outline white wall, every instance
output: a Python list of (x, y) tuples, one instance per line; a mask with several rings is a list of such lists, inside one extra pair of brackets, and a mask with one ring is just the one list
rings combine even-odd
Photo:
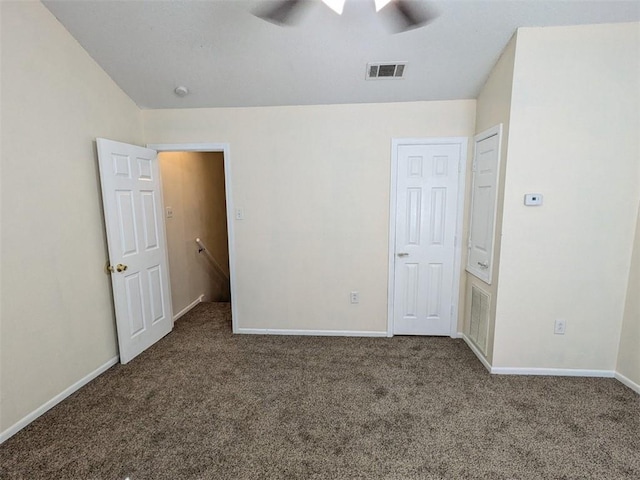
[[(320, 106), (143, 111), (147, 143), (217, 142), (230, 144), (233, 205), (244, 209), (246, 219), (235, 222), (237, 290), (234, 306), (241, 328), (274, 329), (339, 330), (366, 332), (385, 332), (387, 323), (387, 276), (391, 138), (398, 137), (472, 136), (474, 130), (475, 100), (464, 101)], [(360, 305), (349, 305), (349, 293), (352, 289), (360, 291)]]
[(170, 274), (172, 303), (174, 316), (185, 310), (202, 296), (204, 301), (228, 301), (229, 289), (228, 282), (215, 269), (205, 253), (199, 253), (195, 240), (199, 236), (228, 277), (228, 253), (223, 156), (222, 152), (161, 152), (159, 158), (162, 179), (164, 206), (172, 209), (173, 214), (172, 218), (165, 217)]
[(1, 326), (0, 433), (90, 373), (114, 358), (117, 352), (109, 277), (104, 272), (106, 252), (94, 141), (97, 135), (140, 144), (142, 132), (140, 111), (39, 2), (1, 2), (2, 177)]
[[(640, 188), (640, 136), (640, 51), (639, 24), (620, 24), (570, 27), (524, 28), (518, 31), (504, 200), (504, 210), (493, 360), (493, 367), (580, 369), (612, 371), (616, 366)], [(544, 206), (524, 207), (523, 195), (530, 192), (544, 194)], [(566, 335), (554, 335), (554, 322), (558, 317), (567, 321)]]
[(639, 204), (636, 226), (635, 239), (628, 282), (623, 323), (620, 339), (619, 349), (617, 361), (617, 372), (640, 387), (640, 206)]
[[(492, 361), (495, 316), (500, 259), (500, 246), (505, 174), (508, 146), (513, 75), (516, 50), (517, 36), (514, 35), (502, 53), (481, 91), (477, 100), (475, 133), (478, 134), (490, 128), (499, 124), (503, 125), (502, 135), (500, 171), (498, 181), (496, 226), (493, 247), (493, 277), (491, 285), (465, 271), (466, 280), (465, 309), (465, 323), (464, 332), (469, 335), (471, 295), (473, 285), (490, 295), (489, 323), (488, 328), (488, 342), (486, 356), (488, 363)], [(471, 179), (467, 186), (467, 199), (471, 198)], [(469, 164), (468, 178), (472, 179), (471, 164)], [(469, 251), (465, 250), (463, 265), (466, 265), (466, 255)]]

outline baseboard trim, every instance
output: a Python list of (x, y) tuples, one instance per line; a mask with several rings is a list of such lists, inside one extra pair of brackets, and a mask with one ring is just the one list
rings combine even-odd
[(237, 333), (242, 334), (267, 335), (281, 335), (304, 336), (341, 336), (364, 337), (387, 337), (387, 331), (358, 331), (336, 330), (312, 330), (290, 329), (267, 329), (245, 328), (238, 328)]
[(633, 390), (637, 393), (640, 394), (640, 384), (637, 383), (633, 381), (627, 377), (618, 372), (615, 372), (615, 378), (626, 386)]
[(491, 365), (489, 362), (475, 344), (463, 333), (459, 333), (460, 337), (464, 340), (467, 345), (472, 351), (487, 370), (489, 373), (493, 373)]
[(501, 367), (491, 367), (491, 374), (508, 375), (529, 375), (552, 376), (586, 377), (614, 378), (615, 371), (607, 370), (572, 369), (544, 368), (523, 368)]
[(187, 313), (200, 303), (204, 302), (204, 294), (201, 294), (198, 298), (181, 310), (181, 311), (174, 315), (173, 320), (174, 324), (176, 321)]
[(0, 433), (0, 444), (2, 443), (52, 408), (113, 366), (118, 363), (120, 357), (116, 356), (111, 359), (66, 389), (26, 416), (4, 431)]

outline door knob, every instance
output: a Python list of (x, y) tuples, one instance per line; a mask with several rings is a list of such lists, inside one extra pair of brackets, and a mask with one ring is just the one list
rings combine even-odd
[(114, 267), (110, 265), (107, 266), (107, 270), (112, 273), (116, 271), (120, 273), (127, 270), (128, 266), (126, 265), (121, 264), (117, 264), (116, 267)]
[(478, 262), (478, 265), (482, 268), (488, 268), (488, 263), (486, 262), (482, 263), (484, 262)]
[(406, 252), (399, 252), (397, 255), (397, 256), (402, 257), (408, 256), (410, 254)]

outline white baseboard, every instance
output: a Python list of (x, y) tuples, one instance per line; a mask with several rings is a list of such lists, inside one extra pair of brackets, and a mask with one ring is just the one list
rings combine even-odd
[(640, 394), (640, 384), (639, 384), (635, 382), (623, 375), (618, 372), (615, 372), (615, 378), (622, 383), (633, 390), (637, 393)]
[(173, 320), (174, 323), (181, 317), (183, 316), (191, 310), (200, 303), (204, 301), (205, 294), (201, 294), (198, 298), (181, 310), (181, 311), (174, 315)]
[(496, 367), (492, 367), (490, 371), (493, 374), (508, 375), (530, 375), (553, 376), (591, 377), (614, 378), (615, 371), (607, 370), (572, 369), (546, 368), (530, 368)]
[(119, 358), (117, 355), (66, 389), (26, 416), (4, 431), (0, 433), (0, 444), (2, 443), (52, 408), (58, 404), (85, 385), (119, 362)]
[(465, 342), (487, 370), (491, 373), (493, 373), (491, 365), (489, 362), (475, 344), (463, 333), (459, 333), (460, 336)]
[(236, 333), (241, 334), (275, 335), (310, 336), (342, 336), (365, 337), (387, 337), (387, 331), (358, 331), (336, 330), (309, 330), (287, 329), (267, 329), (245, 328), (238, 328)]
[(638, 385), (616, 372), (609, 370), (568, 369), (552, 368), (529, 368), (507, 367), (493, 367), (472, 341), (463, 333), (459, 334), (485, 367), (491, 374), (502, 375), (526, 375), (559, 376), (590, 377), (612, 378), (615, 377), (623, 383), (638, 392)]

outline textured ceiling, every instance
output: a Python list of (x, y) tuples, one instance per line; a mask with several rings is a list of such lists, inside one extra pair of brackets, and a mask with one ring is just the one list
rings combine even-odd
[[(343, 15), (339, 16), (318, 1), (313, 0), (295, 26), (280, 27), (259, 19), (251, 13), (262, 2), (238, 0), (182, 1), (78, 1), (55, 0), (43, 2), (96, 61), (141, 108), (164, 108), (295, 105), (463, 99), (475, 98), (493, 65), (517, 27), (640, 21), (640, 0), (622, 1), (573, 0), (569, 1), (517, 0), (429, 1), (424, 3), (439, 13), (437, 19), (424, 28), (393, 34), (386, 15), (375, 12), (373, 0), (347, 0)], [(365, 80), (366, 63), (407, 60), (405, 78), (401, 80)], [(186, 85), (191, 93), (182, 99), (172, 91), (179, 85)]]

